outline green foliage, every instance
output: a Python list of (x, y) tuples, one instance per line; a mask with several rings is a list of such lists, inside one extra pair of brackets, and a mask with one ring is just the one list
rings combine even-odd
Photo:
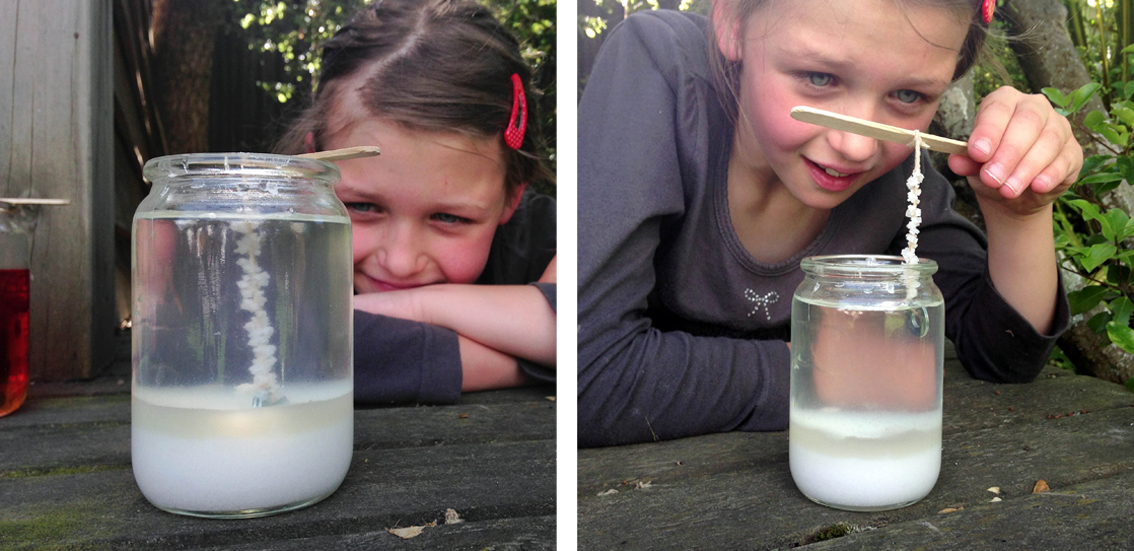
[(1049, 362), (1057, 367), (1075, 372), (1075, 367), (1073, 363), (1057, 345), (1053, 350), (1049, 359)]
[[(1105, 153), (1086, 158), (1077, 183), (1055, 202), (1055, 235), (1057, 249), (1063, 254), (1062, 267), (1082, 276), (1088, 283), (1085, 287), (1068, 295), (1072, 316), (1102, 308), (1087, 321), (1093, 332), (1106, 335), (1110, 341), (1127, 352), (1134, 353), (1134, 331), (1129, 323), (1134, 310), (1134, 283), (1131, 276), (1134, 265), (1134, 251), (1128, 250), (1125, 243), (1134, 236), (1134, 222), (1126, 211), (1106, 199), (1118, 187), (1134, 181), (1134, 158), (1131, 134), (1134, 129), (1134, 82), (1116, 81), (1106, 102), (1110, 105), (1109, 116), (1096, 110), (1085, 115), (1081, 124)], [(1066, 95), (1052, 88), (1045, 88), (1043, 92), (1061, 115), (1073, 115), (1080, 112), (1090, 99), (1104, 89), (1099, 83), (1090, 83)]]

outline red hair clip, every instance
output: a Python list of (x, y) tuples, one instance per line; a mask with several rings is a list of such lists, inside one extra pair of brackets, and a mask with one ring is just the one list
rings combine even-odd
[(990, 24), (992, 20), (994, 11), (996, 6), (996, 0), (983, 0), (982, 5), (982, 18), (985, 24)]
[[(513, 73), (511, 76), (513, 87), (513, 104), (510, 119), (504, 134), (507, 145), (513, 149), (520, 149), (524, 140), (527, 124), (527, 104), (522, 81), (518, 74)], [(520, 119), (517, 126), (517, 118)]]

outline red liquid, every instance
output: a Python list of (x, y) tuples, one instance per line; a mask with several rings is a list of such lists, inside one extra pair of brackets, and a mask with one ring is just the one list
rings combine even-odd
[(0, 397), (0, 416), (7, 415), (21, 406), (26, 397), (28, 379), (27, 372), (29, 291), (29, 270), (25, 269), (20, 270), (0, 269), (0, 383), (2, 390)]

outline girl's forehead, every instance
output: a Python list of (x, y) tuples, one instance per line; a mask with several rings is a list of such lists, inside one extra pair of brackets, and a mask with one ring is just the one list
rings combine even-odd
[(871, 67), (923, 78), (942, 79), (948, 84), (958, 55), (968, 31), (971, 18), (965, 19), (955, 10), (942, 9), (926, 3), (889, 0), (771, 0), (751, 15), (744, 30), (746, 41), (760, 41), (764, 53), (774, 53), (797, 59), (820, 62), (838, 68), (853, 71), (869, 71)]
[(811, 42), (821, 39), (822, 43), (834, 43), (853, 46), (852, 41), (897, 45), (901, 41), (959, 52), (972, 20), (972, 15), (963, 16), (956, 10), (935, 7), (931, 2), (899, 2), (892, 0), (774, 0), (752, 13), (748, 21), (749, 38), (770, 38)]

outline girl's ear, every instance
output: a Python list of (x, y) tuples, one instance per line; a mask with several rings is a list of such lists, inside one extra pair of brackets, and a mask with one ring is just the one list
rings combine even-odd
[(305, 153), (314, 153), (315, 151), (314, 139), (313, 132), (308, 132), (304, 138), (304, 143)]
[(522, 183), (512, 192), (511, 196), (507, 198), (508, 202), (505, 206), (503, 214), (499, 222), (499, 226), (508, 222), (518, 208), (519, 204), (528, 183)]
[(714, 0), (711, 5), (713, 29), (714, 27), (718, 48), (728, 61), (741, 62), (742, 52), (739, 29), (739, 21), (732, 16), (730, 2), (723, 0)]

